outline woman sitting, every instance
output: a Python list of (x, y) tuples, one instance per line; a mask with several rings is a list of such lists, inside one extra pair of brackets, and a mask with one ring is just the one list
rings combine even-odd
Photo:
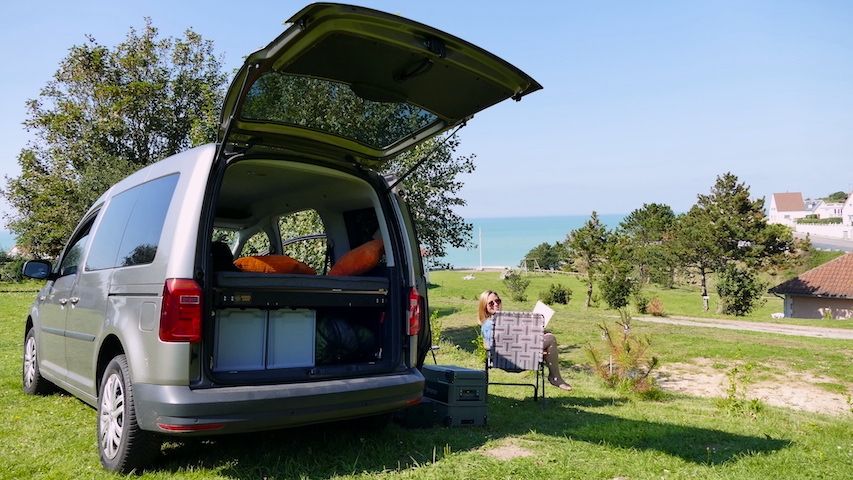
[[(501, 310), (502, 302), (498, 294), (490, 289), (482, 293), (479, 298), (478, 313), (478, 320), (481, 327), (481, 332), (487, 349), (490, 348), (488, 341), (492, 336), (492, 332), (494, 327), (493, 315)], [(543, 356), (549, 371), (548, 378), (549, 382), (553, 385), (564, 390), (571, 390), (572, 388), (568, 383), (564, 381), (559, 370), (558, 347), (556, 339), (554, 335), (550, 333), (545, 333), (543, 341)]]

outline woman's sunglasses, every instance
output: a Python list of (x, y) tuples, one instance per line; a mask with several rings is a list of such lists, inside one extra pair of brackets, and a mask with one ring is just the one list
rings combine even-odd
[(501, 305), (502, 302), (501, 299), (497, 299), (495, 300), (487, 302), (489, 307), (494, 307), (498, 305)]

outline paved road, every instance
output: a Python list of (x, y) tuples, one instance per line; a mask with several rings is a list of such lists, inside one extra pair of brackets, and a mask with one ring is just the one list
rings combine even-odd
[(717, 328), (735, 330), (742, 330), (773, 333), (787, 335), (812, 337), (832, 339), (846, 339), (853, 340), (853, 330), (834, 328), (817, 327), (756, 322), (688, 317), (663, 317), (637, 316), (635, 320), (647, 322), (707, 328)]
[[(809, 238), (813, 246), (817, 248), (832, 250), (840, 250), (848, 252), (853, 252), (853, 239), (841, 239), (814, 235), (810, 235)], [(798, 238), (805, 238), (806, 234), (795, 232), (795, 236)]]

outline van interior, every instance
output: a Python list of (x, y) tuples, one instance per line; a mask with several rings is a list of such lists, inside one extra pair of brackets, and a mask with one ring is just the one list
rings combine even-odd
[(387, 215), (373, 186), (364, 179), (340, 170), (293, 161), (248, 158), (227, 166), (216, 201), (210, 260), (213, 283), (212, 327), (204, 330), (207, 373), (218, 383), (235, 384), (293, 381), (334, 378), (388, 371), (401, 362), (403, 331), (392, 301), (400, 295)]

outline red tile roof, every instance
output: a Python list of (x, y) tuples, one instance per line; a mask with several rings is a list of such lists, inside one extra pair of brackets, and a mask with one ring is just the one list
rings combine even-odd
[(798, 192), (791, 192), (787, 193), (772, 193), (775, 200), (775, 204), (777, 211), (781, 212), (792, 211), (804, 211), (805, 209), (802, 193)]
[(844, 298), (853, 299), (853, 253), (847, 253), (833, 260), (806, 272), (795, 278), (782, 283), (770, 289), (772, 293)]

